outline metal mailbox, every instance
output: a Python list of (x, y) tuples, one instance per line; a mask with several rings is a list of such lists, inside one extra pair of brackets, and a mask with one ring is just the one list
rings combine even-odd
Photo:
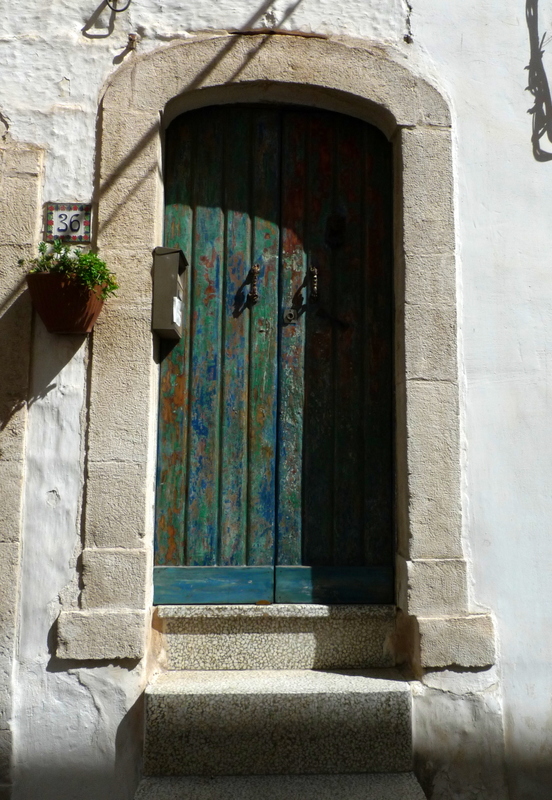
[(171, 339), (178, 339), (182, 338), (183, 314), (183, 287), (182, 276), (188, 264), (183, 252), (177, 248), (156, 247), (153, 252), (153, 291), (152, 330), (162, 338)]

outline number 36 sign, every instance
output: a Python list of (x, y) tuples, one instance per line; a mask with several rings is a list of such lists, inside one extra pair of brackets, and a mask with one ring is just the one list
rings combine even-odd
[(91, 205), (79, 203), (47, 203), (46, 241), (53, 241), (57, 239), (78, 243), (90, 241), (91, 218)]

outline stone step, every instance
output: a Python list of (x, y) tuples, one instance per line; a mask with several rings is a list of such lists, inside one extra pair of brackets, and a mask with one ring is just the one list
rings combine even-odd
[(147, 778), (142, 781), (135, 796), (135, 800), (427, 800), (413, 773), (397, 774), (347, 775), (283, 775), (232, 777)]
[(387, 644), (394, 630), (395, 606), (276, 605), (183, 606), (158, 606), (154, 625), (161, 631), (167, 669), (174, 670), (281, 669), (359, 669), (382, 668), (394, 666)]
[(194, 775), (245, 775), (390, 772), (408, 772), (411, 768), (411, 698), (409, 684), (394, 670), (333, 672), (288, 670), (260, 671), (172, 671), (158, 676), (146, 690), (145, 774), (151, 776)]

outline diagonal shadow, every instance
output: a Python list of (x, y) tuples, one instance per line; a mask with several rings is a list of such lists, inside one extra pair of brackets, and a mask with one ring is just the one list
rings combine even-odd
[[(246, 21), (241, 29), (231, 32), (235, 35), (200, 72), (195, 75), (185, 88), (186, 92), (199, 88), (206, 79), (240, 42), (240, 34), (257, 34), (262, 37), (257, 46), (249, 53), (244, 61), (232, 75), (227, 82), (230, 83), (235, 80), (252, 60), (257, 56), (273, 35), (290, 33), (294, 35), (298, 33), (278, 30), (284, 24), (304, 0), (297, 0), (288, 6), (273, 29), (254, 29), (254, 25), (260, 21), (273, 4), (274, 0), (265, 0), (250, 18)], [(96, 191), (96, 203), (107, 192), (116, 180), (120, 180), (123, 174), (140, 154), (159, 133), (159, 125), (157, 122), (149, 129), (106, 180), (100, 183)], [(94, 20), (106, 6), (105, 0), (101, 4), (86, 25), (92, 25)], [(142, 178), (129, 192), (127, 196), (132, 196), (145, 178)], [(111, 217), (101, 225), (100, 231), (113, 222)], [(123, 201), (120, 206), (125, 206)]]
[(230, 78), (229, 82), (233, 81), (268, 42), (271, 36), (289, 33), (278, 29), (295, 11), (303, 0), (298, 0), (287, 8), (275, 28), (270, 30), (264, 29), (252, 30), (255, 23), (259, 21), (273, 4), (273, 0), (267, 0), (245, 24), (241, 29), (232, 32), (236, 37), (228, 42), (203, 70), (197, 74), (193, 80), (186, 87), (188, 91), (199, 87), (205, 79), (216, 67), (234, 48), (240, 42), (240, 33), (260, 34), (263, 38), (255, 49), (249, 53), (244, 62)]
[[(146, 148), (159, 131), (159, 124), (154, 124), (137, 144), (119, 164), (109, 177), (101, 184), (98, 194), (100, 198), (132, 163), (141, 151)], [(239, 40), (238, 36), (229, 42), (211, 62), (187, 85), (186, 90), (197, 88), (202, 84), (205, 79), (231, 50), (235, 47)], [(237, 70), (233, 73), (228, 82), (235, 80), (252, 60), (256, 57), (269, 40), (272, 35), (278, 34), (278, 30), (269, 32), (265, 30), (262, 34), (263, 38), (254, 50), (249, 53), (247, 57)], [(281, 24), (289, 17), (303, 0), (296, 0), (295, 4), (289, 7), (279, 23)], [(270, 7), (272, 0), (261, 8)]]
[[(237, 36), (228, 42), (221, 50), (190, 82), (186, 88), (189, 91), (198, 87), (202, 84), (204, 80), (229, 53), (235, 48), (239, 41), (239, 36)], [(244, 24), (240, 30), (235, 32), (239, 34), (242, 31), (248, 31), (266, 14), (273, 4), (273, 0), (266, 0), (249, 19)], [(303, 0), (298, 0), (297, 5)]]
[(552, 100), (549, 83), (543, 61), (545, 47), (549, 40), (546, 40), (546, 33), (539, 35), (539, 0), (526, 0), (526, 20), (529, 34), (530, 50), (530, 59), (529, 64), (526, 68), (528, 72), (528, 84), (527, 89), (532, 95), (534, 99), (534, 105), (528, 111), (532, 116), (532, 134), (531, 139), (534, 159), (540, 162), (552, 161), (552, 153), (542, 148), (541, 141), (545, 136), (552, 144)]
[[(34, 377), (30, 384), (30, 368), (29, 357), (33, 347), (29, 293), (25, 288), (24, 276), (11, 290), (9, 294), (0, 305), (0, 374), (7, 376), (6, 387), (0, 398), (0, 433), (8, 427), (13, 417), (25, 406), (29, 407), (38, 400), (46, 397), (58, 384), (57, 377), (63, 368), (83, 345), (86, 339), (85, 335), (76, 335), (60, 337), (55, 334), (42, 333), (48, 337), (51, 345), (46, 359), (42, 359), (34, 368)], [(34, 325), (43, 325), (37, 320)]]

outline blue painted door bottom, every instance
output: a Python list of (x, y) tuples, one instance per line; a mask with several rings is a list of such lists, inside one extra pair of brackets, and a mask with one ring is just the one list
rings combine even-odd
[(393, 602), (393, 574), (391, 568), (375, 567), (240, 566), (236, 567), (168, 566), (156, 566), (154, 570), (154, 604), (160, 605), (183, 604), (265, 604), (273, 603), (370, 604), (387, 604)]

